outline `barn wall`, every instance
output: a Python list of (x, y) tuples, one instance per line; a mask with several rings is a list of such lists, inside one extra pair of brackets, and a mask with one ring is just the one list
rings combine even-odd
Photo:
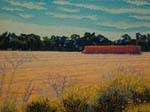
[(100, 53), (107, 54), (111, 53), (118, 54), (141, 54), (141, 47), (139, 46), (85, 46), (83, 53)]

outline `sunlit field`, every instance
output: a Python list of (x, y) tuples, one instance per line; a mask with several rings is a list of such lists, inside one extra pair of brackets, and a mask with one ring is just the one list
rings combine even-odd
[(38, 95), (55, 96), (55, 93), (52, 86), (54, 83), (60, 88), (65, 77), (66, 83), (66, 87), (69, 87), (78, 85), (82, 85), (84, 86), (98, 84), (103, 80), (107, 78), (112, 77), (115, 73), (115, 72), (119, 70), (126, 69), (126, 72), (131, 71), (129, 72), (137, 73), (141, 75), (145, 78), (145, 81), (149, 81), (150, 68), (150, 54), (148, 53), (143, 53), (140, 55), (131, 55), (125, 54), (127, 55), (103, 54), (85, 54), (78, 52), (19, 52), (5, 51), (1, 51), (0, 54), (0, 65), (4, 64), (5, 62), (6, 66), (6, 82), (3, 88), (7, 87), (7, 82), (9, 82), (11, 74), (12, 74), (12, 65), (10, 61), (21, 59), (26, 57), (20, 57), (23, 55), (30, 55), (31, 58), (29, 62), (26, 62), (22, 64), (16, 69), (13, 82), (13, 86), (12, 93), (20, 96), (20, 95), (24, 94), (24, 90), (31, 80), (33, 88), (33, 95)]

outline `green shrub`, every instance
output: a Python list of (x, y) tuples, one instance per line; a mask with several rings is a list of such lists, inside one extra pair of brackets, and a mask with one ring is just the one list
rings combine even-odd
[(131, 91), (132, 95), (132, 101), (136, 104), (150, 103), (150, 88), (146, 86), (142, 87), (137, 88), (139, 89), (134, 89)]
[(37, 99), (39, 100), (33, 101), (27, 105), (26, 110), (26, 112), (58, 112), (58, 108), (56, 106), (52, 105), (48, 99), (41, 98)]
[(62, 99), (62, 102), (66, 112), (88, 112), (89, 108), (90, 110), (89, 105), (87, 99), (88, 99), (86, 95), (85, 97), (82, 93), (81, 95), (80, 92), (76, 91), (77, 92), (73, 91), (70, 90), (69, 92), (65, 92), (65, 94)]
[(106, 87), (99, 92), (98, 91), (97, 98), (96, 102), (95, 102), (93, 107), (95, 112), (121, 112), (130, 104), (142, 103), (146, 102), (150, 102), (150, 88), (145, 84), (140, 76), (136, 75), (131, 75), (119, 74), (121, 75), (117, 75), (113, 78), (109, 80), (109, 82)]
[(99, 98), (98, 98), (96, 103), (95, 103), (93, 107), (95, 112), (122, 112), (122, 110), (124, 110), (126, 105), (128, 104), (128, 98), (122, 91), (115, 89), (113, 90), (109, 90), (105, 91), (100, 94), (99, 93)]

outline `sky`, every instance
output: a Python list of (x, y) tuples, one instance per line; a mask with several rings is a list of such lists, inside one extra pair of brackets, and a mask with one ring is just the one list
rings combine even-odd
[(101, 34), (111, 39), (115, 39), (120, 38), (123, 34), (127, 33), (133, 37), (134, 37), (136, 32), (144, 33), (150, 33), (150, 0), (0, 0), (0, 34), (6, 31), (11, 32), (15, 32), (16, 34), (25, 33), (30, 34), (28, 33), (33, 33), (37, 34), (41, 36), (61, 35), (69, 36), (74, 33), (82, 35), (86, 32), (94, 32), (97, 34)]

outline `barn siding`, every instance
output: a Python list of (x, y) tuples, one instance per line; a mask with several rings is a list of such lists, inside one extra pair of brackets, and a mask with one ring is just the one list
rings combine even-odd
[(85, 46), (84, 49), (83, 53), (97, 53), (108, 54), (112, 54), (110, 53), (115, 54), (141, 54), (141, 47), (139, 46)]

